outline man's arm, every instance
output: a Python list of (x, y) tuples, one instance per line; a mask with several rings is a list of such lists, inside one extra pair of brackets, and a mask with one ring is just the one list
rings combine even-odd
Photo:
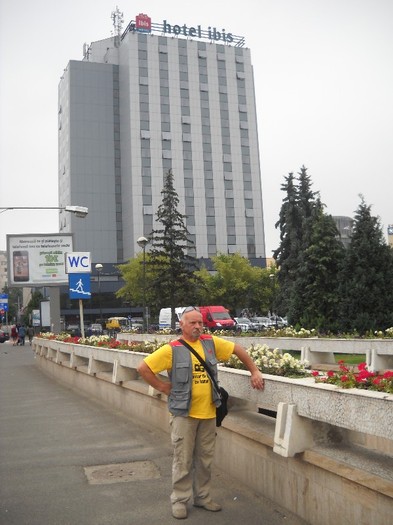
[(235, 342), (235, 345), (233, 353), (235, 354), (251, 373), (251, 385), (254, 389), (263, 390), (264, 388), (264, 380), (260, 371), (257, 367), (252, 359), (245, 349), (245, 348)]
[(161, 380), (158, 376), (154, 374), (147, 364), (143, 360), (137, 368), (137, 371), (146, 382), (155, 389), (169, 396), (172, 386), (170, 382)]

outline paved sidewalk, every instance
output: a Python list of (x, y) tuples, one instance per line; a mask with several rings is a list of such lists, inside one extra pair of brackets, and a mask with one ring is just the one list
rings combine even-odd
[[(14, 347), (8, 342), (0, 345), (0, 525), (160, 525), (177, 523), (227, 525), (231, 524), (264, 525), (304, 525), (304, 522), (273, 503), (255, 495), (248, 489), (227, 478), (223, 472), (214, 469), (213, 497), (223, 505), (222, 512), (212, 513), (190, 506), (188, 520), (177, 520), (172, 517), (169, 500), (172, 451), (168, 435), (155, 429), (144, 427), (123, 415), (99, 404), (94, 400), (73, 391), (45, 375), (36, 365), (30, 345)], [(96, 485), (88, 481), (89, 467), (105, 466), (107, 470), (96, 475)]]

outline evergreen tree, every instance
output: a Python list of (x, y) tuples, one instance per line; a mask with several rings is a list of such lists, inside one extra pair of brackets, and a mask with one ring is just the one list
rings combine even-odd
[(296, 310), (299, 316), (300, 324), (305, 328), (310, 329), (314, 328), (322, 332), (337, 331), (340, 298), (339, 293), (339, 278), (342, 265), (345, 254), (345, 250), (340, 240), (336, 225), (331, 215), (326, 215), (320, 207), (312, 222), (309, 243), (303, 254), (303, 260), (298, 277), (295, 298), (298, 303)]
[(341, 281), (341, 289), (342, 301), (340, 321), (342, 330), (347, 331), (354, 329), (363, 334), (369, 331), (382, 330), (393, 326), (393, 252), (385, 241), (379, 219), (371, 215), (371, 207), (366, 204), (362, 196), (361, 203), (356, 211), (350, 245), (347, 251)]
[(175, 322), (174, 308), (178, 306), (193, 304), (196, 294), (197, 286), (202, 284), (194, 272), (197, 268), (196, 258), (190, 253), (195, 253), (195, 245), (190, 239), (190, 235), (184, 222), (186, 217), (178, 211), (179, 199), (174, 187), (174, 177), (171, 169), (164, 177), (164, 184), (162, 192), (162, 202), (159, 206), (156, 215), (156, 221), (159, 227), (150, 234), (151, 247), (147, 264), (151, 266), (153, 276), (152, 285), (157, 299), (162, 307), (171, 307), (173, 327)]
[(281, 209), (280, 208), (279, 220), (276, 224), (275, 227), (280, 229), (280, 246), (274, 251), (273, 256), (279, 269), (278, 275), (279, 291), (276, 297), (275, 303), (278, 313), (288, 314), (289, 305), (293, 280), (292, 272), (296, 269), (300, 246), (301, 217), (297, 203), (297, 191), (295, 183), (295, 178), (292, 172), (285, 178), (285, 182), (281, 187), (282, 191), (286, 192)]
[(281, 242), (279, 248), (274, 252), (273, 256), (279, 269), (278, 275), (279, 289), (276, 299), (277, 312), (282, 315), (287, 315), (291, 323), (298, 323), (302, 309), (299, 292), (301, 285), (298, 281), (303, 262), (304, 252), (309, 247), (313, 221), (322, 207), (317, 193), (311, 191), (311, 179), (303, 165), (298, 174), (298, 185), (292, 172), (286, 178), (286, 182), (281, 189), (287, 193), (280, 211), (280, 217), (276, 225), (280, 230), (280, 236)]

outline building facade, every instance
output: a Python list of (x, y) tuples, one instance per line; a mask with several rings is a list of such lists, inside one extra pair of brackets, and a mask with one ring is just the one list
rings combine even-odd
[(253, 265), (265, 266), (265, 247), (261, 179), (253, 69), (250, 50), (243, 46), (245, 39), (211, 28), (191, 27), (169, 23), (155, 24), (145, 15), (139, 15), (123, 33), (85, 46), (83, 61), (69, 61), (59, 85), (59, 206), (74, 204), (89, 207), (88, 217), (82, 221), (60, 212), (60, 232), (74, 232), (74, 249), (91, 251), (92, 261), (108, 264), (125, 262), (141, 251), (136, 241), (142, 235), (147, 237), (155, 227), (155, 215), (162, 200), (163, 178), (170, 168), (174, 175), (175, 189), (179, 197), (179, 211), (186, 216), (185, 223), (195, 246), (195, 256), (199, 259), (208, 259), (219, 253), (239, 253), (248, 258)]

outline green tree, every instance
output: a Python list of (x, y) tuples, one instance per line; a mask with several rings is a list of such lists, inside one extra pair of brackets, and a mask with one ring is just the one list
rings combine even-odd
[(32, 311), (35, 309), (40, 309), (40, 304), (43, 299), (43, 297), (42, 293), (38, 290), (33, 290), (32, 293), (31, 299), (25, 308), (23, 314), (23, 321), (22, 319), (23, 324), (27, 325), (31, 324), (32, 316)]
[(299, 321), (301, 305), (297, 297), (299, 285), (298, 281), (299, 271), (302, 266), (304, 252), (309, 246), (313, 220), (317, 215), (322, 206), (317, 193), (311, 190), (311, 179), (303, 165), (298, 175), (298, 179), (290, 172), (281, 188), (286, 193), (276, 227), (280, 229), (280, 246), (272, 254), (280, 271), (277, 276), (279, 287), (275, 303), (277, 313), (288, 316), (291, 323), (295, 323)]
[(199, 304), (217, 304), (225, 306), (234, 314), (240, 309), (248, 309), (255, 312), (267, 312), (269, 308), (271, 289), (268, 270), (251, 266), (249, 260), (238, 253), (228, 255), (222, 254), (212, 257), (214, 271), (210, 274), (204, 267), (197, 272), (198, 277), (204, 282), (204, 286), (199, 294)]
[[(118, 265), (122, 278), (126, 284), (116, 292), (116, 296), (123, 299), (126, 302), (132, 306), (137, 306), (143, 303), (144, 292), (145, 293), (146, 303), (150, 306), (151, 314), (154, 316), (158, 314), (157, 309), (155, 305), (156, 299), (152, 285), (153, 279), (151, 269), (148, 264), (149, 256), (148, 252), (145, 254), (146, 270), (145, 275), (143, 269), (143, 254), (139, 253), (135, 258), (131, 259), (127, 263)], [(146, 280), (144, 282), (144, 276)]]
[(372, 330), (385, 330), (393, 325), (393, 251), (385, 242), (379, 218), (371, 216), (371, 207), (365, 203), (363, 196), (355, 215), (350, 245), (347, 251), (341, 279), (341, 294), (342, 298), (340, 319), (342, 331), (355, 330), (362, 334)]
[(195, 246), (185, 225), (185, 216), (178, 211), (179, 199), (174, 187), (174, 175), (170, 169), (164, 177), (164, 184), (162, 192), (162, 202), (159, 206), (156, 215), (156, 221), (159, 227), (153, 230), (149, 237), (151, 242), (151, 247), (147, 264), (151, 268), (152, 284), (156, 300), (162, 307), (169, 306), (172, 310), (173, 329), (175, 326), (174, 310), (176, 306), (192, 304), (196, 296), (197, 289), (202, 283), (195, 273), (197, 266), (195, 255)]
[(345, 254), (345, 250), (339, 238), (337, 227), (331, 215), (326, 215), (320, 207), (311, 225), (309, 245), (302, 254), (302, 263), (296, 283), (296, 292), (293, 299), (299, 303), (294, 310), (299, 312), (299, 319), (302, 326), (309, 329), (315, 328), (322, 332), (330, 331), (335, 332), (338, 327), (338, 316), (340, 305), (339, 287), (340, 281), (340, 272)]

